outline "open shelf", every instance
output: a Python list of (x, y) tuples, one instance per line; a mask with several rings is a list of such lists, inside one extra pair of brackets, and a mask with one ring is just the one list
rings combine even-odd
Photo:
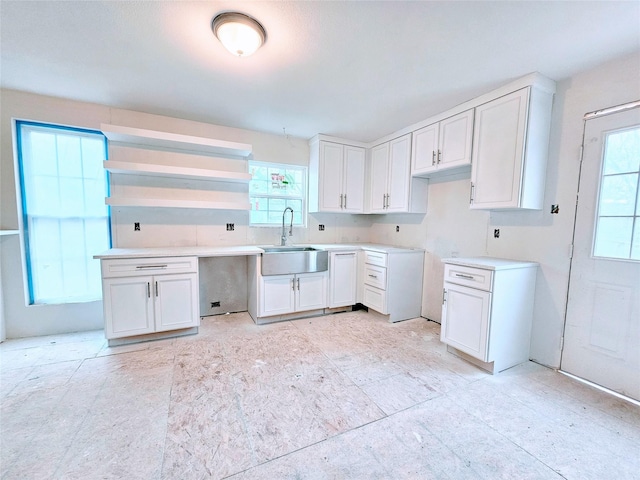
[(0, 236), (16, 235), (19, 234), (19, 230), (6, 230), (2, 229), (1, 231), (0, 229)]
[(248, 183), (252, 177), (250, 173), (244, 173), (214, 170), (197, 168), (172, 166), (153, 164), (124, 162), (108, 160), (103, 162), (104, 168), (111, 173), (135, 175), (139, 175), (169, 177), (176, 177), (211, 180), (236, 183)]
[(104, 200), (106, 204), (112, 206), (151, 207), (185, 208), (200, 209), (237, 210), (250, 210), (251, 206), (250, 202), (230, 202), (208, 201), (195, 200), (173, 199), (162, 199), (127, 197), (109, 197)]
[(252, 153), (252, 146), (247, 144), (194, 136), (129, 127), (106, 124), (101, 124), (102, 133), (111, 141), (121, 143), (125, 143), (146, 146), (177, 149), (188, 151), (194, 153), (217, 154), (223, 154), (244, 157), (246, 157)]

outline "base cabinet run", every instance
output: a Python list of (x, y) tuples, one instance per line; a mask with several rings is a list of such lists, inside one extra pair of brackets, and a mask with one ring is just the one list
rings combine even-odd
[(106, 339), (111, 340), (170, 331), (199, 327), (197, 258), (171, 258), (123, 260), (102, 260), (103, 294)]
[(535, 285), (537, 267), (536, 263), (487, 258), (474, 259), (445, 259), (445, 275), (442, 312), (441, 340), (452, 348), (464, 358), (492, 373), (496, 373), (528, 360)]

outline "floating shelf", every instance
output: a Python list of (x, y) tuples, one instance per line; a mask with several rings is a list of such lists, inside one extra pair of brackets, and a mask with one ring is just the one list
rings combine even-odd
[(16, 235), (19, 234), (19, 230), (0, 230), (0, 236)]
[(147, 198), (125, 197), (109, 197), (104, 200), (107, 205), (114, 206), (152, 207), (184, 208), (201, 209), (234, 210), (250, 210), (251, 206), (250, 202), (230, 202), (208, 201), (193, 200), (173, 199), (157, 199)]
[(103, 165), (106, 170), (112, 173), (134, 175), (172, 177), (178, 177), (196, 179), (215, 180), (224, 182), (241, 183), (249, 183), (252, 177), (250, 173), (244, 173), (214, 170), (197, 168), (172, 166), (153, 164), (124, 162), (108, 160), (110, 161), (103, 161)]
[(194, 153), (217, 154), (223, 154), (244, 157), (246, 157), (252, 153), (252, 145), (248, 144), (219, 140), (208, 138), (129, 127), (106, 124), (101, 124), (102, 133), (111, 141), (121, 143), (126, 143), (146, 146), (179, 149)]

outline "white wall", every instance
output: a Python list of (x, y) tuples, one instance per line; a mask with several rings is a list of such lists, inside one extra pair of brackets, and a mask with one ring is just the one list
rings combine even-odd
[[(540, 263), (537, 280), (531, 347), (531, 358), (543, 364), (555, 367), (560, 365), (560, 340), (563, 332), (569, 269), (569, 248), (572, 241), (573, 224), (578, 177), (579, 153), (582, 140), (583, 115), (589, 111), (640, 99), (640, 53), (605, 64), (558, 83), (553, 112), (544, 206), (543, 211), (499, 212), (487, 212), (468, 209), (469, 175), (438, 179), (430, 184), (427, 216), (410, 215), (376, 219), (371, 230), (371, 241), (409, 246), (420, 246), (426, 249), (423, 316), (437, 321), (441, 319), (440, 308), (444, 269), (440, 260), (445, 257), (485, 255), (515, 259), (532, 260)], [(551, 204), (560, 204), (560, 214), (550, 215)], [(500, 239), (493, 238), (494, 228), (500, 228)], [(395, 233), (395, 225), (400, 225), (400, 233)]]
[[(253, 145), (253, 160), (308, 165), (309, 151), (307, 140), (261, 133), (124, 110), (7, 90), (1, 90), (0, 97), (2, 108), (0, 119), (1, 150), (0, 177), (0, 224), (4, 228), (19, 228), (19, 203), (15, 186), (14, 157), (12, 135), (12, 118), (46, 122), (99, 130), (101, 122), (210, 137)], [(261, 228), (249, 227), (249, 212), (184, 210), (180, 209), (113, 208), (112, 213), (112, 231), (115, 247), (194, 245), (273, 244), (279, 241), (279, 229), (275, 227)], [(12, 338), (103, 328), (102, 302), (59, 305), (26, 306), (23, 263), (19, 236), (10, 236), (2, 239), (0, 282), (4, 296), (4, 317), (7, 337)], [(366, 242), (371, 221), (367, 216), (347, 216), (335, 214), (313, 214), (309, 216), (307, 228), (294, 228), (293, 242)], [(226, 223), (235, 223), (235, 232), (226, 232)], [(132, 224), (137, 221), (141, 223), (141, 230), (135, 233)], [(323, 232), (318, 231), (318, 223), (326, 225)], [(240, 160), (244, 169), (247, 162)]]

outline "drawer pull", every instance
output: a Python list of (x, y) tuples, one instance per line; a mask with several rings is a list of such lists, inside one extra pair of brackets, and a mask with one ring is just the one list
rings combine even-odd
[(166, 264), (162, 265), (142, 265), (136, 266), (136, 269), (150, 269), (167, 268), (168, 265)]
[(467, 275), (459, 273), (456, 273), (455, 276), (461, 278), (472, 280), (476, 279), (475, 278), (475, 277), (471, 275)]
[(376, 278), (379, 278), (375, 275), (369, 274), (368, 276), (372, 278), (378, 279)]
[(334, 255), (339, 256), (354, 256), (355, 254), (355, 252), (350, 252), (352, 253), (337, 253)]

